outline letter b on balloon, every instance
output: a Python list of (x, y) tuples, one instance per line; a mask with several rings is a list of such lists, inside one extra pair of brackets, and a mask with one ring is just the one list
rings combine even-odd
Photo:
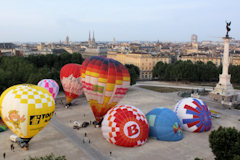
[(139, 132), (140, 128), (138, 124), (136, 122), (132, 121), (128, 122), (127, 122), (124, 127), (124, 132), (127, 137), (131, 138), (135, 138), (139, 136)]

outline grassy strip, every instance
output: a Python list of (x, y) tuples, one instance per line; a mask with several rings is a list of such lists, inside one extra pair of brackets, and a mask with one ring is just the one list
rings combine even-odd
[(181, 91), (185, 91), (188, 89), (174, 88), (164, 87), (150, 86), (140, 85), (139, 87), (146, 89), (147, 89), (163, 93), (167, 93)]

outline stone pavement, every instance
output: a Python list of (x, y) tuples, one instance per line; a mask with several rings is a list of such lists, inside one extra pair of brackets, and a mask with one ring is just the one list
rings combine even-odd
[[(73, 130), (73, 121), (76, 120), (81, 123), (85, 121), (93, 121), (94, 117), (85, 97), (81, 97), (76, 100), (74, 105), (70, 109), (65, 109), (63, 104), (56, 104), (56, 114), (52, 121), (36, 136), (30, 141), (30, 148), (28, 151), (24, 151), (15, 145), (16, 151), (11, 153), (10, 146), (9, 136), (13, 133), (10, 131), (0, 133), (0, 160), (2, 157), (2, 153), (7, 152), (7, 159), (26, 159), (30, 156), (38, 156), (47, 154), (52, 152), (56, 155), (66, 155), (67, 159), (70, 160), (100, 159), (100, 156), (111, 159), (124, 160), (132, 160), (139, 159), (137, 160), (153, 159), (170, 160), (174, 159), (183, 160), (192, 160), (196, 157), (202, 158), (206, 160), (212, 160), (214, 157), (209, 147), (208, 136), (211, 132), (199, 133), (192, 133), (184, 131), (184, 136), (183, 140), (176, 142), (169, 142), (159, 141), (149, 138), (147, 142), (143, 146), (134, 148), (120, 147), (107, 142), (102, 135), (100, 128), (94, 128), (93, 124), (86, 128), (82, 128), (78, 130)], [(177, 92), (169, 93), (160, 93), (140, 88), (136, 86), (131, 87), (126, 96), (118, 103), (132, 105), (142, 110), (145, 114), (155, 107), (166, 107), (174, 110), (175, 104), (182, 98), (177, 96)], [(206, 102), (209, 107), (219, 111), (221, 118), (217, 119), (213, 119), (213, 129), (217, 129), (221, 125), (226, 127), (233, 126), (238, 129), (240, 129), (239, 115), (239, 111), (222, 109), (217, 104), (209, 102), (206, 98)], [(87, 146), (82, 146), (82, 138), (86, 143), (91, 139), (91, 144), (84, 144)], [(85, 137), (85, 132), (88, 135)], [(113, 154), (110, 156), (110, 151)], [(99, 158), (94, 157), (97, 155)]]

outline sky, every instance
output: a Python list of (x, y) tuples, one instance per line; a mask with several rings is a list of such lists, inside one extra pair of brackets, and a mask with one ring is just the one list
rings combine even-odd
[(96, 41), (112, 41), (114, 37), (118, 41), (169, 41), (173, 42), (178, 41), (190, 41), (191, 35), (194, 34), (198, 35), (198, 41), (206, 40), (221, 41), (221, 37), (225, 36), (226, 32), (226, 20), (232, 22), (231, 27), (230, 36), (238, 40), (240, 39), (240, 0), (0, 0), (0, 42), (55, 42), (64, 41), (67, 35), (70, 37), (70, 41), (88, 41), (89, 31), (94, 32)]

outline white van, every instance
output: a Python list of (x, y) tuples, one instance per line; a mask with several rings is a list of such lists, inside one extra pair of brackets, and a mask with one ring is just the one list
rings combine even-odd
[(16, 143), (16, 142), (20, 141), (20, 138), (14, 134), (12, 135), (10, 135), (10, 139), (11, 141)]

